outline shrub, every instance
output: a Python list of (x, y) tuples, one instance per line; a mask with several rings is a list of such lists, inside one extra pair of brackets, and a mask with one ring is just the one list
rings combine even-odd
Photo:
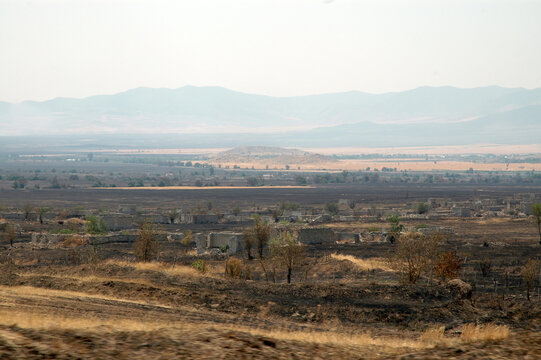
[(390, 242), (393, 243), (399, 239), (400, 235), (400, 234), (404, 228), (404, 226), (400, 223), (401, 219), (398, 215), (392, 214), (387, 216), (386, 220), (389, 222), (390, 226), (389, 234), (388, 234)]
[(409, 232), (399, 238), (395, 252), (391, 256), (389, 260), (390, 267), (398, 271), (405, 275), (401, 280), (412, 284), (417, 282), (423, 273), (428, 269), (434, 266), (434, 262), (436, 257), (439, 244), (442, 239), (441, 234), (437, 233), (427, 236), (418, 232)]
[(333, 202), (327, 202), (325, 205), (325, 210), (331, 215), (335, 215), (338, 213), (339, 209), (339, 207), (337, 203)]
[(104, 220), (100, 219), (96, 216), (92, 215), (87, 217), (86, 229), (87, 233), (94, 234), (102, 234), (107, 233), (107, 225)]
[(159, 251), (159, 246), (158, 242), (156, 238), (157, 230), (155, 225), (148, 222), (145, 222), (142, 226), (137, 237), (137, 239), (134, 243), (135, 256), (138, 261), (148, 262), (154, 260), (158, 257)]
[(237, 278), (250, 279), (251, 275), (250, 267), (244, 265), (240, 259), (235, 258), (231, 258), (226, 262), (225, 271), (225, 276), (232, 278)]
[(206, 271), (206, 262), (200, 258), (192, 263), (192, 267), (202, 273), (205, 273)]
[(427, 203), (423, 202), (419, 202), (417, 205), (417, 209), (416, 209), (418, 214), (424, 214), (428, 212), (429, 208)]
[(436, 276), (437, 276), (443, 280), (457, 278), (459, 275), (459, 271), (461, 267), (462, 261), (457, 255), (456, 252), (446, 252), (439, 255), (434, 268)]
[(189, 249), (193, 241), (193, 237), (192, 232), (191, 230), (187, 230), (185, 235), (183, 239), (181, 241), (182, 245), (184, 246), (186, 251)]

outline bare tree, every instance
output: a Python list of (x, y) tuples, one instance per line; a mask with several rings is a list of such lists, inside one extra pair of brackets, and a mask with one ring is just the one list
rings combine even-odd
[(280, 235), (272, 239), (270, 243), (271, 254), (275, 260), (286, 268), (287, 272), (287, 284), (291, 283), (291, 276), (294, 269), (300, 266), (305, 258), (305, 246), (299, 243), (291, 232), (287, 231), (282, 231)]
[(246, 253), (248, 261), (253, 259), (251, 252), (254, 243), (255, 242), (253, 229), (245, 229), (243, 232), (243, 247)]
[(24, 217), (24, 221), (29, 220), (30, 215), (32, 212), (34, 208), (31, 204), (25, 204), (23, 207)]
[(158, 242), (156, 238), (157, 232), (157, 227), (146, 220), (142, 225), (136, 240), (134, 244), (135, 255), (138, 261), (148, 262), (156, 259), (159, 253), (159, 246)]
[(37, 209), (38, 213), (38, 219), (41, 225), (42, 223), (43, 225), (43, 217), (46, 213), (50, 211), (50, 209), (46, 207), (40, 207)]
[(533, 289), (535, 282), (540, 270), (540, 266), (538, 261), (534, 259), (530, 259), (522, 269), (521, 274), (524, 280), (527, 292), (527, 296), (528, 302), (530, 299), (530, 291)]
[(267, 245), (268, 241), (270, 237), (271, 229), (269, 225), (261, 219), (260, 215), (254, 215), (255, 224), (253, 230), (255, 242), (259, 258), (263, 258), (264, 249)]

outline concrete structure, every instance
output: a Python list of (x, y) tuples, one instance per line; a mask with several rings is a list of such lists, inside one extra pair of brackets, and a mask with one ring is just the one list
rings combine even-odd
[(182, 213), (181, 218), (182, 223), (189, 224), (217, 224), (219, 221), (218, 216), (215, 214), (183, 214)]
[(309, 245), (316, 244), (331, 244), (336, 243), (337, 237), (335, 233), (332, 229), (324, 228), (305, 228), (298, 230), (298, 240), (303, 244)]
[(228, 254), (235, 254), (243, 249), (242, 244), (243, 237), (242, 233), (224, 232), (218, 233), (209, 233), (207, 240), (207, 248), (211, 249), (214, 248), (221, 248), (228, 247)]
[(106, 214), (100, 216), (100, 220), (102, 220), (106, 223), (108, 231), (118, 231), (130, 229), (134, 228), (133, 223), (133, 217), (129, 215), (121, 214)]
[(458, 207), (453, 210), (454, 214), (454, 216), (459, 217), (470, 217), (472, 213), (471, 209), (462, 207)]
[(342, 242), (347, 242), (360, 243), (360, 236), (358, 233), (338, 232), (337, 234), (336, 232), (337, 240), (337, 241)]
[(124, 214), (132, 215), (136, 215), (137, 211), (136, 210), (136, 205), (134, 204), (120, 204), (119, 207), (118, 212)]

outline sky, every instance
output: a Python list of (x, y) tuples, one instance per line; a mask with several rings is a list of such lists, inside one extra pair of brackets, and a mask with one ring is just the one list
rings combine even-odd
[(57, 97), (83, 97), (99, 94), (111, 94), (138, 87), (175, 88), (187, 85), (226, 87), (238, 91), (276, 96), (292, 96), (356, 90), (374, 93), (401, 91), (422, 86), (453, 86), (467, 88), (492, 85), (531, 88), (541, 87), (541, 0), (197, 0), (76, 0), (70, 1), (0, 0), (0, 101), (45, 100)]

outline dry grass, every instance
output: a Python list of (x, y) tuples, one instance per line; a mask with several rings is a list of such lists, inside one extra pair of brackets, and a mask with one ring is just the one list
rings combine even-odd
[(501, 325), (489, 324), (483, 325), (465, 324), (462, 329), (462, 333), (460, 339), (464, 342), (468, 342), (489, 341), (506, 339), (510, 333), (509, 327), (506, 325)]
[(384, 259), (378, 258), (360, 259), (350, 255), (345, 255), (334, 253), (329, 256), (334, 259), (342, 261), (348, 261), (353, 263), (359, 269), (364, 271), (378, 269), (391, 272), (395, 271), (389, 267), (387, 263)]
[(70, 218), (66, 220), (69, 224), (82, 225), (86, 225), (87, 223), (87, 221), (79, 218)]
[(80, 317), (73, 317), (45, 314), (34, 312), (12, 311), (3, 313), (0, 319), (0, 324), (9, 326), (14, 325), (22, 328), (46, 330), (51, 329), (74, 330), (78, 329), (103, 332), (104, 330), (129, 332), (138, 331), (158, 331), (164, 335), (180, 330), (185, 331), (195, 331), (199, 332), (212, 329), (222, 331), (240, 331), (256, 336), (264, 336), (278, 340), (352, 347), (360, 347), (373, 346), (383, 348), (391, 352), (405, 348), (418, 349), (431, 348), (438, 343), (424, 340), (416, 340), (412, 338), (389, 336), (374, 337), (369, 333), (348, 333), (336, 331), (292, 331), (281, 329), (272, 330), (225, 324), (219, 324), (204, 322), (174, 321), (173, 322), (139, 319), (98, 318), (90, 316)]
[[(20, 297), (29, 298), (60, 298), (79, 299), (83, 301), (86, 299), (95, 299), (137, 304), (149, 304), (149, 302), (140, 301), (99, 294), (92, 294), (81, 292), (65, 290), (59, 290), (26, 286), (0, 286), (0, 304), (4, 302), (5, 299), (10, 298), (22, 298)], [(169, 308), (169, 306), (163, 305), (152, 304), (155, 306), (165, 307)], [(0, 317), (3, 318), (5, 314), (3, 312)]]
[(180, 265), (175, 265), (159, 262), (132, 262), (114, 259), (110, 259), (104, 262), (107, 265), (114, 265), (124, 267), (133, 268), (139, 271), (155, 271), (169, 276), (192, 277), (211, 276), (209, 277), (221, 276), (224, 271), (218, 267), (215, 267), (207, 265), (207, 270), (204, 274), (190, 266)]
[(423, 332), (420, 337), (420, 340), (428, 342), (442, 342), (446, 341), (445, 334), (444, 335), (445, 327), (446, 326), (436, 326), (438, 325), (430, 327)]

